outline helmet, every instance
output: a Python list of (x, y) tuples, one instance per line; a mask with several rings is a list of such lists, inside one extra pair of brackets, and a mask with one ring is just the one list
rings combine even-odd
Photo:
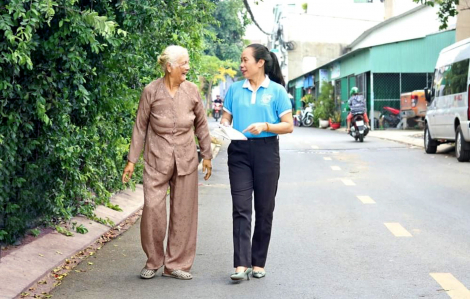
[(358, 92), (358, 88), (356, 87), (352, 87), (350, 91), (350, 96), (354, 95), (352, 94), (357, 94)]

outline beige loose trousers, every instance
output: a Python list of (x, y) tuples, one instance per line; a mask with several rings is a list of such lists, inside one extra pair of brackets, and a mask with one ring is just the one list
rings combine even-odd
[[(176, 164), (173, 161), (174, 168), (166, 174), (162, 174), (146, 163), (144, 171), (144, 191), (145, 201), (141, 223), (141, 240), (143, 249), (146, 254), (148, 259), (145, 267), (148, 269), (157, 269), (164, 265), (170, 271), (179, 269), (185, 271), (189, 271), (194, 261), (196, 250), (197, 227), (198, 217), (198, 175), (197, 171), (187, 175), (179, 176), (177, 174)], [(164, 252), (164, 242), (167, 226), (167, 214), (166, 199), (168, 186), (170, 186), (170, 209), (166, 255)]]

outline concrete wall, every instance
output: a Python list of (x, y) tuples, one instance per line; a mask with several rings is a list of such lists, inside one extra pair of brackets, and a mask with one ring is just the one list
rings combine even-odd
[(456, 34), (456, 41), (460, 41), (467, 38), (470, 38), (470, 11), (469, 7), (470, 5), (470, 1), (460, 1), (460, 3), (458, 7), (459, 13), (457, 17)]
[[(289, 76), (288, 80), (295, 78), (316, 68), (327, 63), (341, 55), (342, 52), (346, 44), (329, 43), (311, 42), (298, 42), (295, 51), (289, 51), (288, 62), (288, 72)], [(316, 64), (308, 66), (308, 60), (316, 60)], [(308, 59), (308, 57), (314, 57), (317, 59)]]
[(421, 5), (411, 1), (395, 0), (385, 0), (384, 3), (384, 19), (386, 20), (392, 17), (394, 17), (406, 12), (407, 11), (417, 7)]
[[(286, 12), (286, 17), (283, 21), (283, 27), (288, 30), (284, 34), (286, 40), (294, 42), (296, 46), (295, 50), (288, 51), (287, 74), (288, 81), (329, 62), (334, 59), (343, 54), (343, 50), (346, 45), (350, 43), (366, 30), (374, 26), (383, 21), (383, 3), (376, 1), (373, 3), (356, 3), (352, 0), (300, 0), (302, 1), (291, 0), (284, 3), (296, 3), (295, 7)], [(308, 3), (308, 8), (306, 14), (301, 7), (301, 3)]]

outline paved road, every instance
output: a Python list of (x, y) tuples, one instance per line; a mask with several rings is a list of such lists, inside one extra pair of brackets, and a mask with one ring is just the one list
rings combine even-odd
[(422, 149), (367, 137), (364, 143), (357, 143), (343, 132), (297, 127), (293, 135), (281, 136), (281, 174), (266, 278), (234, 284), (228, 278), (232, 271), (231, 202), (228, 180), (226, 144), (214, 161), (214, 173), (209, 183), (201, 180), (200, 195), (199, 234), (197, 256), (192, 272), (195, 277), (192, 281), (181, 281), (160, 276), (148, 281), (140, 279), (138, 275), (146, 259), (140, 247), (139, 222), (119, 239), (107, 244), (91, 259), (93, 266), (83, 262), (78, 268), (88, 272), (70, 274), (52, 294), (57, 298), (280, 298), (449, 298), (470, 298), (470, 229), (470, 200), (469, 191), (470, 163), (460, 163), (450, 154), (426, 155)]

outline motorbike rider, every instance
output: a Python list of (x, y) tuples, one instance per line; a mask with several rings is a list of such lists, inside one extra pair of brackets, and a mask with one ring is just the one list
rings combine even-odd
[(350, 91), (350, 99), (348, 100), (348, 104), (350, 108), (350, 112), (347, 117), (347, 131), (349, 134), (351, 125), (352, 118), (354, 114), (359, 114), (363, 113), (364, 121), (367, 127), (369, 127), (369, 121), (366, 110), (366, 101), (364, 97), (358, 95), (358, 88), (356, 87), (352, 87)]
[(221, 98), (220, 99), (220, 95), (216, 95), (216, 99), (213, 100), (213, 103), (217, 103), (222, 104), (223, 102)]
[[(220, 95), (216, 95), (216, 99), (213, 100), (213, 105), (216, 104), (221, 104), (222, 106), (223, 102), (223, 101), (220, 97)], [(213, 109), (213, 114), (215, 111), (215, 109)]]

